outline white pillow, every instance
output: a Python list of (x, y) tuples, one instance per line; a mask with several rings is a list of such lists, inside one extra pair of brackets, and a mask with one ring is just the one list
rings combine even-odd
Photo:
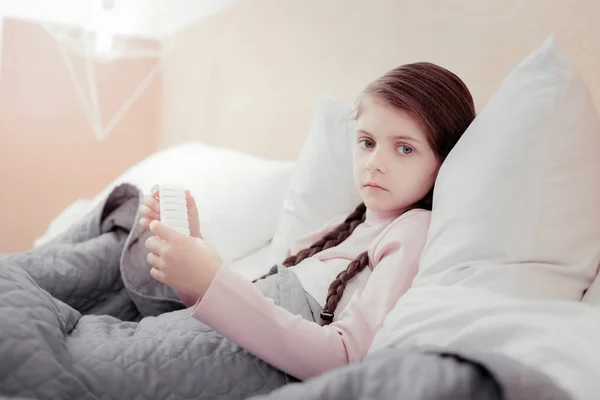
[(583, 298), (582, 301), (589, 304), (600, 306), (600, 279), (597, 275), (592, 285), (588, 289)]
[(433, 285), (462, 285), (485, 289), (522, 298), (579, 300), (597, 272), (600, 254), (600, 126), (597, 114), (585, 84), (575, 72), (564, 54), (557, 50), (553, 35), (512, 71), (471, 125), (443, 164), (436, 182), (430, 231), (414, 286)]
[[(148, 194), (153, 185), (163, 183), (181, 184), (188, 188), (196, 200), (201, 221), (201, 229), (205, 238), (214, 245), (226, 262), (239, 259), (266, 245), (273, 237), (294, 164), (290, 162), (267, 160), (234, 150), (216, 147), (197, 142), (192, 142), (171, 147), (156, 153), (133, 166), (112, 182), (91, 200), (79, 200), (76, 207), (71, 206), (64, 214), (52, 223), (52, 235), (46, 235), (37, 241), (36, 246), (55, 236), (103, 200), (114, 187), (123, 182), (132, 183)], [(57, 222), (61, 222), (61, 226), (57, 226)]]
[(305, 235), (320, 229), (333, 218), (341, 214), (348, 214), (362, 201), (354, 184), (352, 169), (352, 154), (355, 129), (353, 107), (340, 101), (332, 99), (322, 99), (317, 104), (311, 128), (297, 161), (283, 205), (283, 209), (271, 247), (271, 263), (281, 262), (287, 250)]
[(268, 272), (272, 266), (269, 262), (270, 252), (270, 245), (268, 245), (248, 255), (229, 264), (230, 268), (236, 271), (249, 280), (253, 280)]

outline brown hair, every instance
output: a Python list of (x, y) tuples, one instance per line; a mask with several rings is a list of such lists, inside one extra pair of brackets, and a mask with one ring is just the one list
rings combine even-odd
[[(418, 121), (428, 138), (429, 145), (442, 162), (476, 116), (472, 97), (467, 87), (459, 77), (446, 69), (431, 63), (421, 62), (400, 66), (390, 71), (367, 86), (363, 93), (374, 97), (395, 108), (408, 112)], [(339, 226), (315, 243), (284, 260), (283, 265), (287, 267), (293, 266), (321, 251), (338, 245), (351, 235), (355, 228), (365, 220), (366, 208), (364, 204), (360, 204)], [(324, 326), (333, 321), (334, 313), (348, 282), (365, 268), (369, 263), (368, 253), (365, 251), (349, 264), (345, 271), (340, 272), (330, 285), (321, 317)], [(422, 208), (431, 210), (433, 189), (412, 208)], [(360, 115), (360, 99), (359, 97), (357, 119)]]

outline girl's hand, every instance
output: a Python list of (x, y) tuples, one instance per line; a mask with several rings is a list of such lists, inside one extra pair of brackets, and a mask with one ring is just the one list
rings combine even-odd
[(152, 266), (150, 273), (153, 278), (173, 288), (178, 292), (199, 298), (204, 296), (222, 263), (222, 259), (214, 248), (202, 239), (187, 236), (154, 219), (149, 225), (149, 229), (155, 236), (149, 238), (145, 244), (149, 252), (147, 259)]
[[(145, 196), (140, 207), (140, 213), (141, 217), (139, 223), (148, 230), (151, 222), (155, 220), (160, 220), (160, 202), (158, 186), (154, 186), (151, 190), (151, 194)], [(186, 199), (190, 233), (191, 237), (202, 238), (200, 227), (198, 212), (194, 197), (186, 189)]]

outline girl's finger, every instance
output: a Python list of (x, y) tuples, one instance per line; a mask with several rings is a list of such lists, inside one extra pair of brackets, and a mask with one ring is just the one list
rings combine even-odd
[(151, 189), (151, 192), (152, 196), (158, 199), (159, 197), (159, 189), (158, 185), (154, 185)]
[(195, 198), (188, 192), (190, 191), (186, 191), (186, 204), (188, 208), (193, 208), (194, 210), (197, 206), (196, 205)]
[(155, 220), (150, 223), (149, 230), (155, 235), (167, 243), (183, 238), (187, 237), (186, 235), (176, 230), (157, 220)]
[(151, 266), (152, 264), (153, 269), (162, 269), (163, 266), (164, 268), (164, 263), (161, 257), (151, 252), (150, 252), (147, 257), (147, 261), (148, 261)]
[(152, 236), (147, 239), (145, 243), (145, 246), (150, 252), (155, 254), (159, 256), (162, 256), (167, 245), (164, 241), (159, 238), (155, 236)]
[(140, 212), (141, 216), (150, 219), (160, 219), (160, 214), (152, 209), (146, 205), (142, 205), (141, 207), (140, 205)]
[(141, 218), (139, 222), (139, 224), (143, 227), (147, 229), (149, 229), (149, 226), (152, 220), (151, 220), (147, 218)]
[(150, 271), (150, 275), (156, 280), (158, 281), (166, 284), (166, 277), (164, 273), (160, 270), (156, 268), (153, 267)]
[(160, 212), (160, 203), (158, 199), (150, 195), (145, 195), (143, 199), (142, 204), (157, 212)]

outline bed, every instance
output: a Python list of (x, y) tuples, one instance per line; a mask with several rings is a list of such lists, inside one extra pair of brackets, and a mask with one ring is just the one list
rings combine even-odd
[[(244, 373), (210, 368), (218, 362), (214, 357), (235, 358), (239, 350), (227, 348), (227, 342), (215, 335), (208, 341), (203, 333), (206, 327), (189, 314), (172, 290), (149, 279), (143, 243), (148, 236), (134, 220), (142, 191), (131, 184), (122, 184), (112, 189), (105, 200), (58, 236), (26, 253), (0, 256), (0, 313), (3, 319), (3, 328), (0, 332), (0, 393), (11, 397), (43, 399), (69, 398), (162, 399), (245, 399), (252, 393), (256, 399), (362, 399), (366, 398), (393, 399), (400, 395), (413, 399), (454, 398), (484, 398), (489, 399), (522, 398), (532, 393), (545, 394), (547, 399), (569, 399), (560, 386), (536, 369), (497, 354), (470, 349), (407, 347), (372, 353), (361, 363), (339, 368), (301, 383), (290, 377), (283, 381), (261, 362), (242, 363)], [(243, 270), (255, 268), (253, 261), (264, 261), (264, 248), (227, 267)], [(274, 301), (283, 301), (275, 292)], [(294, 295), (286, 291), (286, 299)]]
[[(244, 387), (261, 387), (254, 399), (312, 399), (415, 398), (563, 399), (594, 400), (600, 392), (600, 354), (597, 336), (600, 328), (598, 264), (600, 260), (600, 187), (595, 183), (600, 170), (595, 150), (600, 144), (600, 124), (586, 90), (550, 40), (515, 68), (445, 162), (436, 187), (430, 234), (413, 287), (398, 302), (376, 336), (371, 350), (363, 362), (345, 366), (304, 382), (291, 381), (273, 391), (268, 379), (250, 383), (238, 375), (235, 390), (214, 394), (209, 398), (244, 398)], [(139, 244), (143, 234), (134, 219), (140, 196), (153, 184), (164, 179), (186, 185), (199, 198), (205, 236), (215, 243), (230, 267), (251, 279), (268, 270), (295, 240), (326, 222), (332, 215), (347, 213), (359, 202), (350, 175), (352, 106), (329, 98), (318, 103), (311, 129), (297, 163), (273, 162), (196, 143), (166, 150), (126, 172), (93, 199), (80, 199), (57, 218), (28, 254), (2, 256), (0, 308), (9, 327), (28, 327), (4, 331), (0, 352), (9, 362), (0, 367), (0, 393), (37, 398), (84, 397), (89, 388), (100, 390), (104, 382), (94, 382), (93, 368), (115, 368), (114, 379), (126, 399), (135, 389), (139, 398), (176, 399), (198, 398), (204, 392), (193, 384), (199, 361), (180, 350), (196, 345), (182, 326), (182, 309), (174, 294), (166, 289), (144, 296), (144, 289), (120, 280), (123, 265), (137, 265), (136, 274), (144, 269)], [(86, 326), (86, 313), (107, 315), (106, 323), (122, 317), (143, 320), (147, 343), (134, 348), (135, 362), (126, 365), (123, 354), (95, 354), (87, 349), (86, 339), (108, 334), (107, 325)], [(190, 168), (190, 164), (208, 162), (248, 173), (233, 184), (208, 173), (185, 175), (183, 171), (209, 171), (206, 165)], [(44, 362), (53, 373), (43, 376), (28, 374), (28, 363)], [(88, 250), (57, 266), (57, 253), (82, 247)], [(76, 315), (47, 293), (55, 293), (86, 312)], [(145, 362), (175, 373), (166, 378), (148, 373)], [(72, 354), (69, 339), (72, 331), (80, 332), (89, 329)], [(520, 203), (532, 204), (542, 192), (545, 200), (535, 204), (537, 213), (524, 213)], [(162, 383), (149, 388), (138, 383), (127, 386), (127, 379)], [(571, 147), (558, 146), (565, 134), (572, 135)], [(541, 149), (551, 149), (552, 157), (539, 157)], [(88, 362), (86, 374), (80, 375), (80, 362)], [(101, 398), (101, 392), (87, 392), (87, 398)], [(92, 355), (99, 360), (97, 365), (88, 361)], [(321, 174), (322, 170), (347, 172)]]

